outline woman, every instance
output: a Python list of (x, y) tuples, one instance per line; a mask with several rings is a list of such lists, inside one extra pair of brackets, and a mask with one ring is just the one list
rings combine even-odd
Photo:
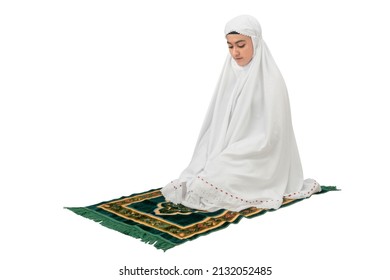
[(162, 192), (166, 199), (174, 203), (179, 203), (191, 208), (209, 211), (215, 211), (222, 208), (237, 211), (252, 207), (275, 209), (280, 207), (284, 198), (298, 199), (308, 197), (320, 190), (320, 185), (312, 179), (303, 180), (303, 173), (292, 124), (287, 90), (283, 79), (262, 37), (260, 24), (253, 16), (243, 15), (233, 19), (226, 24), (225, 33), (230, 53), (227, 58), (215, 92), (202, 127), (191, 162), (178, 178), (163, 188)]

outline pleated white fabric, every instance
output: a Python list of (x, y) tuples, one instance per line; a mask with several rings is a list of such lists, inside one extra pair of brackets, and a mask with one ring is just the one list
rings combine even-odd
[(280, 207), (284, 197), (297, 199), (307, 197), (320, 190), (320, 185), (313, 179), (304, 180), (301, 163), (292, 125), (288, 93), (282, 76), (262, 37), (260, 24), (253, 16), (244, 15), (235, 18), (228, 22), (225, 29), (225, 36), (232, 31), (251, 37), (254, 48), (254, 54), (250, 63), (243, 67), (239, 66), (232, 57), (228, 55), (198, 138), (191, 162), (178, 178), (162, 188), (162, 192), (167, 200), (199, 210), (214, 211), (222, 208), (237, 211), (250, 207), (276, 209)]

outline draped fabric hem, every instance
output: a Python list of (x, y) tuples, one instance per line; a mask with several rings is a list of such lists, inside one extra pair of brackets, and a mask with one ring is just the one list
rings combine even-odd
[(190, 186), (186, 186), (186, 182), (179, 182), (179, 180), (174, 180), (161, 190), (166, 199), (177, 204), (182, 204), (188, 207), (208, 211), (215, 211), (221, 209), (227, 209), (233, 211), (240, 211), (247, 208), (254, 207), (264, 209), (278, 209), (282, 204), (284, 199), (301, 199), (310, 197), (313, 194), (321, 191), (321, 185), (312, 179), (306, 179), (303, 184), (302, 188), (298, 191), (292, 193), (288, 193), (279, 198), (261, 197), (254, 199), (247, 199), (238, 194), (232, 193), (220, 187), (213, 184), (203, 177), (197, 176)]

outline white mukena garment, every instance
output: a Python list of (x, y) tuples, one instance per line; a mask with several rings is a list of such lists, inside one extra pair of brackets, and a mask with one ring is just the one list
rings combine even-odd
[(253, 57), (250, 63), (243, 67), (239, 66), (232, 57), (228, 54), (223, 70), (200, 132), (191, 162), (178, 178), (162, 188), (162, 193), (168, 201), (179, 203), (191, 208), (209, 211), (215, 211), (222, 208), (237, 211), (252, 207), (278, 209), (281, 205), (284, 197), (296, 199), (308, 197), (322, 188), (314, 179), (303, 180), (303, 172), (292, 125), (288, 95), (284, 80), (262, 37), (260, 23), (251, 16), (244, 15), (235, 18), (228, 22), (225, 28), (225, 35), (233, 31), (251, 37), (254, 49)]

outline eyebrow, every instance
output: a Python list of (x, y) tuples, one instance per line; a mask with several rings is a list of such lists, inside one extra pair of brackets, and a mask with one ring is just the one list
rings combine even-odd
[[(239, 40), (233, 43), (237, 44), (241, 42), (245, 42), (245, 40)], [(228, 44), (233, 44), (231, 42), (227, 41)]]

